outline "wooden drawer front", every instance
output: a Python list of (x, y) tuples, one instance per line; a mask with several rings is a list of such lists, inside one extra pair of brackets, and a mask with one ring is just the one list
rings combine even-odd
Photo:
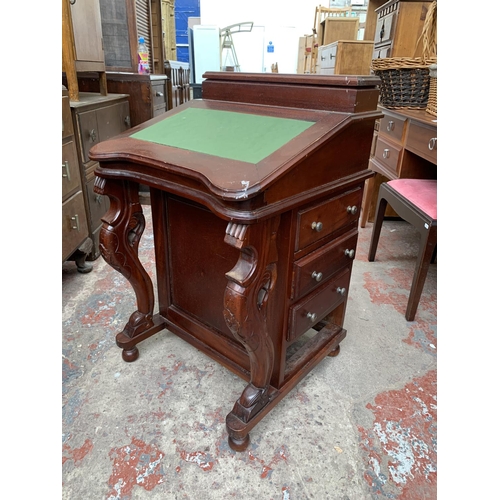
[(166, 93), (164, 81), (163, 82), (152, 85), (152, 97), (153, 107), (156, 109), (163, 106), (166, 110)]
[(337, 50), (337, 44), (332, 46), (324, 46), (319, 57), (320, 61), (320, 69), (332, 68), (336, 67), (335, 66), (335, 62)]
[(375, 158), (386, 166), (388, 170), (392, 172), (397, 176), (398, 165), (400, 153), (402, 148), (398, 146), (395, 146), (388, 142), (383, 139), (379, 133), (375, 153)]
[(90, 213), (90, 217), (91, 231), (94, 231), (95, 229), (100, 227), (102, 223), (101, 219), (109, 208), (110, 204), (108, 196), (103, 195), (99, 195), (93, 191), (95, 177), (88, 181), (87, 182), (86, 187), (87, 199)]
[(383, 43), (392, 40), (393, 36), (393, 32), (395, 28), (396, 22), (396, 10), (390, 13), (379, 18), (377, 22), (374, 43)]
[(89, 151), (91, 147), (99, 142), (98, 136), (99, 138), (98, 130), (96, 113), (93, 111), (82, 112), (78, 114), (78, 121), (80, 128), (79, 134), (82, 146), (82, 162), (89, 162)]
[(88, 154), (90, 149), (96, 144), (102, 141), (107, 140), (130, 128), (129, 106), (127, 101), (95, 110), (78, 113), (83, 154), (82, 162), (86, 162), (90, 161)]
[(437, 129), (429, 128), (415, 122), (410, 122), (408, 133), (407, 135), (406, 148), (411, 151), (421, 156), (435, 164), (437, 164)]
[(79, 166), (75, 143), (72, 141), (62, 145), (62, 196), (63, 198), (79, 186), (80, 186), (80, 179)]
[(336, 230), (358, 220), (362, 194), (361, 189), (358, 188), (307, 209), (299, 211), (297, 218), (297, 234), (295, 246), (296, 251), (300, 250), (317, 241), (332, 234)]
[(386, 114), (381, 120), (379, 129), (381, 134), (389, 137), (398, 143), (402, 143), (403, 136), (405, 124), (407, 120), (391, 116)]
[(341, 303), (347, 297), (350, 278), (350, 267), (336, 275), (315, 292), (311, 294), (291, 308), (290, 313), (287, 341), (290, 341), (299, 337), (321, 320)]
[(98, 142), (107, 140), (130, 128), (130, 124), (129, 107), (128, 102), (122, 102), (96, 110), (97, 121), (99, 130), (98, 137)]
[(62, 261), (66, 260), (78, 247), (88, 235), (88, 229), (85, 211), (84, 200), (82, 191), (79, 191), (66, 201), (62, 206)]
[(357, 230), (353, 230), (316, 251), (297, 261), (293, 266), (293, 280), (292, 299), (298, 299), (315, 289), (332, 277), (337, 271), (350, 263), (355, 256), (351, 253), (345, 253), (356, 249), (358, 234)]
[(74, 133), (71, 113), (71, 109), (69, 105), (69, 98), (63, 95), (62, 100), (62, 139), (70, 136)]

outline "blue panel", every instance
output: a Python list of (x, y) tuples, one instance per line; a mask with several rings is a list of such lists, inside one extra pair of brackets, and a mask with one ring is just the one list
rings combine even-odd
[(200, 17), (200, 5), (199, 0), (175, 0), (175, 24), (176, 30), (177, 60), (184, 62), (189, 62), (188, 35), (188, 17)]

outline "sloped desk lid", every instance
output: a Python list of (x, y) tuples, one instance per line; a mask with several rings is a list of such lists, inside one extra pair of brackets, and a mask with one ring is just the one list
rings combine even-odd
[(306, 156), (342, 129), (344, 124), (350, 121), (352, 114), (217, 101), (192, 100), (185, 104), (129, 130), (112, 139), (97, 144), (90, 150), (90, 157), (101, 163), (100, 169), (105, 169), (107, 175), (126, 176), (127, 172), (139, 172), (141, 164), (154, 170), (154, 176), (161, 178), (170, 173), (194, 179), (206, 185), (211, 192), (223, 198), (236, 200), (252, 196), (283, 175), (301, 158)]

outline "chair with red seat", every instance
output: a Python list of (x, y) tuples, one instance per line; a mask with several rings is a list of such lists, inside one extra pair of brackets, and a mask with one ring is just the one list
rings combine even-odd
[(420, 233), (420, 245), (414, 274), (405, 316), (407, 321), (413, 321), (416, 313), (429, 267), (434, 258), (437, 241), (437, 180), (409, 179), (396, 179), (381, 184), (378, 197), (376, 214), (373, 227), (368, 257), (369, 262), (374, 261), (386, 207), (388, 203), (400, 217), (414, 226)]

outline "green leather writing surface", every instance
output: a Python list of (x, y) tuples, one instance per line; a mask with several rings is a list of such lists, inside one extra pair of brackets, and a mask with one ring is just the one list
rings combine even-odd
[(211, 155), (256, 164), (314, 124), (315, 122), (226, 111), (194, 108), (188, 108), (142, 130), (131, 135), (132, 138)]

